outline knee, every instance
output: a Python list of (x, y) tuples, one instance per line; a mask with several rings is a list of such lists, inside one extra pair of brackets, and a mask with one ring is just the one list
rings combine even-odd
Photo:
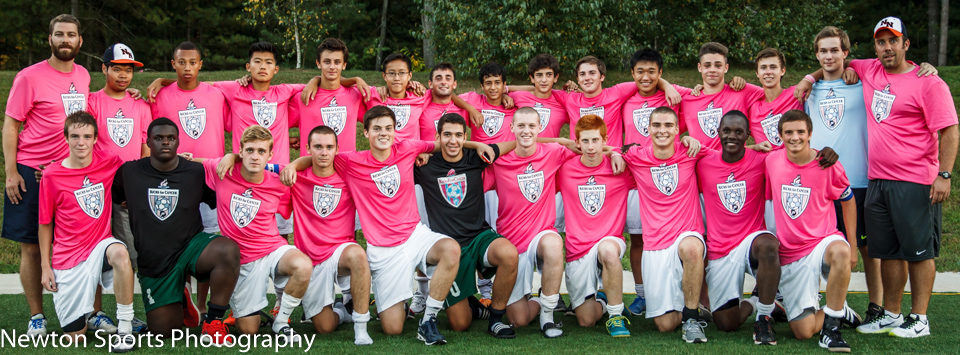
[(123, 270), (130, 269), (131, 267), (129, 255), (127, 249), (121, 244), (111, 244), (107, 249), (106, 255), (109, 263), (114, 269)]
[(606, 242), (601, 244), (599, 252), (599, 258), (604, 267), (620, 267), (619, 248), (614, 243)]
[(360, 269), (368, 265), (367, 258), (365, 253), (361, 247), (354, 245), (350, 245), (352, 246), (347, 247), (344, 253), (343, 257), (347, 265), (349, 265), (352, 272), (356, 269)]
[(721, 316), (714, 312), (713, 317), (714, 321), (718, 329), (723, 332), (733, 332), (739, 329), (740, 324), (726, 317)]
[(402, 334), (403, 326), (402, 322), (398, 324), (395, 324), (384, 322), (383, 321), (382, 326), (383, 332), (387, 335), (398, 335)]
[(551, 234), (542, 237), (538, 246), (538, 252), (542, 257), (545, 263), (563, 263), (563, 241), (557, 234)]
[(291, 276), (309, 279), (311, 275), (312, 269), (312, 262), (307, 256), (302, 253), (298, 252), (293, 258), (290, 263), (291, 267)]
[(679, 323), (671, 319), (662, 318), (658, 317), (659, 318), (655, 318), (654, 322), (659, 332), (671, 332), (675, 330)]
[(333, 332), (336, 330), (337, 326), (336, 322), (314, 321), (314, 328), (318, 334), (328, 334)]
[(678, 249), (679, 257), (685, 262), (702, 262), (704, 254), (704, 247), (702, 242), (695, 238), (688, 237), (681, 242)]
[(437, 246), (441, 252), (444, 257), (443, 259), (459, 261), (461, 250), (458, 243), (454, 239), (450, 238), (446, 238), (441, 240), (437, 244)]
[(762, 262), (779, 262), (779, 243), (774, 237), (761, 237), (756, 239), (754, 243), (756, 252), (755, 257)]
[(459, 332), (463, 332), (469, 330), (472, 324), (472, 317), (469, 316), (464, 318), (458, 317), (449, 317), (450, 326), (452, 330)]
[(827, 251), (827, 257), (831, 262), (831, 267), (849, 268), (850, 249), (841, 243), (836, 243), (830, 245)]
[(34, 258), (39, 260), (40, 256), (40, 252), (39, 245), (37, 244), (21, 243), (21, 258), (27, 259), (28, 258)]
[(816, 332), (812, 329), (792, 329), (796, 340), (804, 340), (812, 338), (815, 334)]
[(217, 259), (221, 261), (222, 264), (235, 266), (239, 267), (240, 255), (239, 246), (232, 240), (228, 238), (217, 238), (216, 250)]

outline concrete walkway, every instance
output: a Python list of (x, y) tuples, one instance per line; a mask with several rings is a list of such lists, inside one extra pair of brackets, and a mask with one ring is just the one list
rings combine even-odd
[[(934, 293), (960, 293), (960, 273), (956, 272), (937, 273), (933, 291)], [(22, 294), (23, 290), (19, 278), (19, 274), (0, 274), (0, 294)], [(849, 287), (849, 291), (856, 292), (867, 292), (866, 285), (863, 273), (853, 273)], [(623, 289), (624, 293), (634, 294), (633, 279), (631, 271), (623, 271), (623, 278), (624, 282)], [(744, 284), (744, 292), (748, 293), (752, 291), (755, 284), (755, 280), (747, 274)], [(539, 277), (535, 277), (533, 290), (538, 290), (540, 286)], [(135, 293), (140, 293), (139, 282), (135, 283)], [(561, 293), (567, 293), (565, 283), (561, 287)], [(910, 288), (909, 281), (906, 288), (909, 293)], [(825, 285), (821, 283), (821, 291)], [(104, 293), (113, 293), (109, 290)]]

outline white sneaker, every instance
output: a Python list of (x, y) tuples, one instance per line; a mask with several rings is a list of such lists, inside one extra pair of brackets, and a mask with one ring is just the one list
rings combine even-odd
[(421, 313), (425, 311), (426, 303), (426, 296), (418, 290), (414, 294), (410, 306), (410, 311), (415, 314)]
[(108, 334), (114, 334), (118, 332), (118, 328), (109, 316), (107, 316), (103, 311), (99, 311), (87, 318), (87, 331), (92, 332), (97, 332), (99, 329)]
[(930, 335), (930, 329), (928, 320), (920, 320), (920, 317), (912, 314), (899, 326), (888, 333), (892, 336), (903, 338), (916, 338)]
[(863, 324), (857, 327), (857, 331), (861, 333), (871, 334), (882, 333), (887, 333), (901, 326), (904, 322), (904, 318), (902, 314), (898, 314), (894, 317), (889, 316), (886, 311), (880, 313), (880, 315), (871, 321)]
[(30, 336), (43, 336), (47, 334), (46, 325), (47, 321), (43, 314), (38, 313), (31, 318), (28, 323), (28, 330), (26, 334)]

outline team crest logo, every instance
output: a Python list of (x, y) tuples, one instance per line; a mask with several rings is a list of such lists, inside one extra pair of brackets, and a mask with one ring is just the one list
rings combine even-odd
[(148, 189), (148, 200), (152, 213), (161, 221), (168, 219), (172, 214), (176, 208), (179, 196), (179, 189), (170, 189), (169, 187), (168, 180), (164, 179), (157, 188), (152, 188)]
[(679, 170), (677, 164), (669, 165), (662, 164), (658, 167), (650, 167), (653, 182), (661, 193), (669, 196), (674, 193), (678, 184), (679, 174)]
[(67, 93), (60, 94), (66, 117), (76, 112), (86, 110), (86, 95), (77, 91), (73, 82), (71, 83)]
[(255, 217), (260, 207), (261, 201), (253, 198), (252, 193), (252, 188), (248, 188), (242, 195), (232, 194), (231, 198), (230, 209), (231, 216), (234, 222), (238, 227), (243, 228), (250, 224)]
[(328, 106), (321, 108), (321, 117), (325, 125), (332, 128), (338, 136), (343, 131), (347, 117), (347, 108), (344, 106), (338, 106), (336, 98), (334, 96), (331, 100)]
[(328, 184), (322, 185), (324, 186), (315, 185), (313, 191), (313, 204), (318, 215), (323, 218), (329, 216), (336, 208), (338, 206), (342, 191), (342, 188), (335, 188)]
[(746, 188), (746, 181), (736, 181), (733, 172), (727, 177), (726, 182), (717, 185), (717, 190), (722, 203), (726, 209), (732, 213), (736, 214), (740, 212), (745, 204)]
[[(440, 129), (439, 126), (439, 118), (435, 120), (434, 119), (435, 129), (439, 134)], [(445, 116), (447, 113), (447, 109), (444, 109), (442, 113), (438, 116), (441, 117)], [(422, 139), (426, 139), (426, 137), (421, 137)]]
[(259, 100), (253, 100), (251, 101), (254, 117), (258, 124), (268, 129), (276, 120), (277, 108), (277, 103), (268, 102), (264, 96)]
[(371, 174), (372, 179), (381, 193), (386, 197), (391, 198), (395, 196), (399, 189), (401, 180), (399, 169), (396, 165), (391, 165)]
[(648, 128), (650, 115), (655, 108), (648, 106), (648, 102), (644, 102), (644, 104), (640, 108), (633, 110), (633, 121), (638, 132), (645, 137), (649, 137), (649, 132)]
[(723, 114), (723, 108), (714, 108), (714, 103), (712, 100), (708, 105), (705, 110), (698, 112), (698, 120), (702, 130), (708, 137), (713, 138), (717, 137), (718, 133), (719, 122)]
[(411, 113), (411, 109), (410, 105), (386, 105), (395, 113), (396, 119), (396, 130), (399, 131), (406, 127), (410, 119)]
[(104, 208), (104, 197), (105, 191), (103, 183), (92, 184), (88, 176), (85, 176), (80, 189), (74, 191), (75, 197), (82, 211), (92, 218), (96, 219), (100, 217)]
[(456, 174), (455, 169), (450, 169), (446, 177), (438, 178), (438, 183), (442, 194), (445, 200), (453, 207), (458, 208), (464, 200), (467, 189), (467, 179), (465, 174)]
[(110, 137), (115, 144), (121, 148), (126, 146), (132, 138), (134, 127), (134, 120), (129, 117), (125, 117), (122, 112), (122, 108), (118, 110), (114, 117), (107, 117), (107, 127)]
[(523, 174), (518, 174), (517, 179), (520, 190), (523, 195), (529, 202), (534, 203), (540, 198), (543, 192), (544, 179), (544, 175), (542, 171), (535, 171), (532, 166), (529, 162)]
[(491, 137), (498, 133), (502, 127), (505, 118), (505, 114), (496, 110), (485, 109), (480, 111), (484, 117), (484, 121), (482, 125), (483, 132), (489, 137)]
[(602, 120), (604, 117), (604, 113), (605, 111), (603, 106), (598, 107), (594, 106), (586, 108), (581, 107), (579, 110), (580, 112), (580, 117), (591, 114), (599, 116)]
[(843, 118), (844, 110), (845, 98), (841, 97), (837, 98), (833, 89), (831, 88), (825, 98), (819, 101), (819, 107), (821, 119), (826, 127), (827, 128), (832, 131), (838, 127)]
[(596, 216), (604, 204), (605, 198), (605, 185), (597, 185), (594, 176), (590, 176), (585, 185), (578, 185), (578, 193), (581, 204), (585, 211), (592, 216)]
[(891, 84), (888, 83), (882, 91), (874, 90), (873, 102), (871, 108), (873, 112), (874, 118), (878, 124), (889, 116), (893, 103), (897, 96), (890, 93)]
[(198, 139), (205, 129), (206, 115), (205, 108), (197, 108), (192, 98), (188, 104), (185, 110), (178, 111), (180, 122), (185, 133), (192, 139)]
[(540, 126), (540, 132), (543, 132), (549, 123), (551, 115), (551, 109), (543, 106), (543, 103), (537, 102), (533, 107), (537, 112), (539, 116)]
[(765, 135), (771, 144), (778, 146), (782, 146), (783, 143), (779, 135), (779, 131), (778, 127), (780, 119), (782, 116), (782, 114), (778, 114), (774, 115), (772, 108), (766, 118), (761, 121), (761, 125)]
[(797, 219), (805, 210), (808, 204), (811, 192), (811, 188), (807, 187), (802, 187), (801, 182), (801, 177), (799, 174), (790, 185), (781, 185), (781, 196), (783, 209), (791, 219)]

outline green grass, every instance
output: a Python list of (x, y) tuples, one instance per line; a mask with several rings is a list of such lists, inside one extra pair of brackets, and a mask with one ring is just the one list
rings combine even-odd
[[(960, 229), (960, 198), (955, 197), (960, 193), (960, 178), (954, 178), (952, 184), (953, 194), (943, 206), (943, 234), (940, 257), (937, 261), (937, 271), (960, 271), (960, 237), (957, 233)], [(0, 238), (0, 273), (17, 273), (19, 266), (19, 247), (16, 243)], [(700, 74), (693, 68), (665, 68), (664, 78), (670, 82), (690, 87), (695, 86), (700, 80)], [(282, 70), (275, 78), (275, 83), (304, 83), (319, 72), (315, 70)], [(960, 103), (960, 66), (940, 68), (940, 76), (948, 83), (952, 84), (951, 91), (956, 105)], [(131, 86), (143, 89), (153, 80), (159, 77), (174, 78), (176, 73), (168, 72), (146, 72), (136, 74)], [(0, 72), (0, 111), (5, 110), (6, 102), (15, 72)], [(233, 80), (247, 73), (243, 71), (222, 71), (220, 72), (201, 72), (200, 79), (206, 81)], [(359, 76), (363, 78), (371, 85), (384, 85), (380, 72), (364, 71), (345, 71), (343, 77)], [(458, 92), (479, 90), (479, 86), (473, 74), (460, 73)], [(730, 68), (727, 78), (740, 76), (755, 84), (758, 82), (752, 67)], [(791, 67), (784, 78), (785, 86), (794, 84), (800, 80), (804, 74), (811, 72), (810, 68)], [(610, 71), (605, 81), (606, 86), (632, 80), (629, 73), (624, 71)], [(96, 91), (103, 87), (105, 80), (101, 72), (91, 72), (91, 90)], [(369, 149), (368, 141), (362, 135), (362, 129), (358, 129), (357, 148), (361, 150)], [(414, 79), (425, 84), (429, 73), (425, 72), (414, 73)], [(528, 85), (526, 78), (510, 78), (507, 84)], [(960, 162), (954, 166), (954, 175), (960, 176)], [(561, 84), (572, 77), (567, 73), (561, 76)], [(291, 157), (296, 158), (300, 153), (296, 150), (291, 150)], [(568, 128), (564, 126), (561, 136), (568, 135)], [(629, 269), (629, 260), (623, 259), (625, 269)], [(231, 146), (228, 133), (226, 145), (229, 151)], [(0, 170), (0, 178), (5, 182), (5, 173)], [(298, 130), (293, 128), (291, 135), (299, 135)], [(0, 210), (0, 221), (4, 212)]]
[[(486, 320), (476, 321), (469, 331), (460, 333), (450, 330), (443, 311), (438, 318), (441, 333), (448, 339), (448, 345), (428, 347), (416, 340), (416, 322), (407, 320), (402, 334), (398, 336), (386, 336), (381, 332), (379, 321), (372, 321), (367, 327), (375, 344), (361, 349), (366, 353), (414, 354), (453, 353), (496, 353), (523, 354), (547, 352), (556, 353), (622, 353), (626, 352), (649, 353), (723, 353), (730, 354), (762, 351), (769, 354), (828, 353), (818, 347), (816, 339), (794, 340), (787, 324), (776, 324), (778, 346), (759, 348), (752, 343), (752, 322), (748, 322), (732, 333), (720, 333), (712, 323), (705, 329), (709, 343), (697, 345), (682, 343), (680, 330), (668, 333), (658, 333), (651, 320), (631, 316), (631, 323), (628, 327), (633, 337), (616, 339), (610, 337), (602, 324), (587, 328), (579, 327), (575, 318), (556, 314), (557, 320), (564, 323), (564, 336), (557, 339), (544, 339), (535, 326), (518, 328), (518, 339), (498, 340), (486, 334)], [(851, 330), (843, 330), (844, 336), (855, 352), (863, 354), (930, 353), (957, 353), (957, 346), (960, 342), (960, 334), (951, 330), (950, 325), (960, 322), (960, 315), (951, 311), (960, 306), (960, 295), (933, 295), (931, 305), (932, 336), (918, 339), (900, 339), (882, 335), (864, 335)], [(316, 335), (311, 325), (292, 321), (293, 326), (300, 334), (316, 336), (311, 353), (351, 353), (358, 350), (353, 344), (353, 332), (351, 324), (342, 325), (332, 334)], [(23, 332), (29, 315), (20, 295), (1, 295), (0, 306), (6, 310), (6, 316), (0, 319), (0, 330)], [(185, 348), (182, 342), (174, 349), (168, 343), (165, 348), (141, 349), (139, 353), (165, 353), (174, 351), (187, 354), (237, 353), (239, 349)], [(86, 349), (46, 348), (44, 354), (75, 354), (82, 353), (101, 354), (107, 351), (93, 346), (99, 342), (91, 335)], [(50, 296), (46, 295), (44, 306), (49, 319), (48, 331), (60, 331)], [(849, 303), (858, 309), (866, 305), (867, 299), (865, 294), (850, 294), (848, 298)], [(103, 301), (107, 314), (116, 314), (113, 295), (105, 295)], [(144, 318), (141, 299), (137, 297), (135, 301), (136, 317)], [(31, 349), (15, 349), (6, 347), (0, 349), (4, 353), (30, 353)], [(284, 349), (284, 353), (301, 352), (305, 349)], [(299, 319), (301, 310), (297, 309), (290, 319)], [(265, 349), (253, 349), (254, 353), (272, 351)], [(270, 333), (269, 328), (261, 328), (261, 334)], [(904, 304), (909, 304), (910, 295), (905, 295)], [(625, 302), (632, 302), (632, 296), (625, 296)], [(191, 329), (194, 334), (200, 329)]]

